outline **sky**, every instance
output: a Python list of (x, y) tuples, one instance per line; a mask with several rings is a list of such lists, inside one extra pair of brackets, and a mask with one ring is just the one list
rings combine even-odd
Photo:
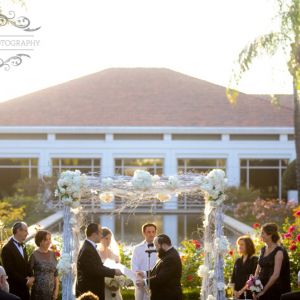
[[(18, 53), (30, 54), (30, 58), (25, 57), (22, 64), (7, 71), (0, 67), (0, 102), (10, 99), (109, 68), (130, 67), (149, 67), (168, 68), (198, 78), (222, 85), (227, 86), (238, 54), (245, 44), (260, 34), (266, 33), (275, 28), (276, 24), (271, 20), (274, 13), (274, 0), (86, 0), (26, 0), (26, 8), (22, 7), (11, 0), (1, 0), (2, 14), (12, 10), (18, 15), (24, 15), (30, 19), (32, 28), (42, 26), (38, 31), (28, 33), (33, 36), (25, 38), (36, 42), (31, 51), (8, 50), (8, 46), (2, 42), (8, 39), (2, 35), (29, 34), (10, 25), (0, 27), (0, 58), (5, 59)], [(250, 72), (246, 73), (239, 87), (240, 90), (249, 93), (266, 93), (271, 94), (292, 93), (291, 79), (286, 69), (286, 63), (283, 54), (273, 58), (258, 59)]]

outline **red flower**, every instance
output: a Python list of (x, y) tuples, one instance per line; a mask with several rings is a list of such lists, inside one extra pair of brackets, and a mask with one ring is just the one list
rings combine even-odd
[(295, 213), (295, 217), (300, 217), (300, 210), (299, 210)]
[(289, 249), (292, 251), (295, 251), (297, 247), (296, 246), (295, 244), (292, 244)]
[(201, 247), (201, 246), (200, 242), (197, 240), (192, 240), (192, 242), (197, 250), (198, 249)]
[(284, 239), (288, 239), (292, 238), (292, 237), (291, 233), (287, 233), (283, 234), (283, 236)]
[(291, 225), (288, 230), (289, 233), (291, 233), (295, 231), (296, 227), (293, 225)]
[(297, 242), (300, 242), (300, 234), (298, 234), (296, 238)]
[(61, 256), (59, 252), (58, 251), (54, 252), (54, 253), (56, 257), (60, 257)]
[(187, 280), (191, 282), (193, 279), (193, 275), (188, 275), (187, 278)]
[(256, 229), (260, 228), (260, 224), (259, 223), (255, 223), (251, 226), (255, 229)]
[(231, 256), (233, 256), (234, 253), (233, 250), (231, 250), (227, 253)]

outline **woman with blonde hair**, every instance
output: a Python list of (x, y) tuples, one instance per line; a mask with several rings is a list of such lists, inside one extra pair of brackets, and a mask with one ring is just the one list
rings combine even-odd
[(252, 240), (249, 236), (242, 236), (237, 239), (236, 246), (237, 244), (238, 253), (241, 255), (235, 262), (233, 271), (231, 281), (234, 285), (234, 299), (245, 299), (245, 293), (247, 299), (252, 299), (252, 295), (250, 291), (248, 291), (246, 283), (249, 278), (249, 276), (254, 274), (257, 266), (258, 257), (254, 255), (255, 253), (255, 248), (254, 244)]

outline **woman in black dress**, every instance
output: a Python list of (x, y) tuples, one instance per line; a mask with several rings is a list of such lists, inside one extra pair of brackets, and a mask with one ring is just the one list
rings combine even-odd
[(278, 231), (278, 226), (273, 223), (269, 223), (262, 226), (261, 236), (262, 240), (266, 245), (261, 249), (261, 253), (258, 262), (258, 264), (255, 275), (259, 277), (263, 285), (263, 291), (254, 296), (254, 299), (265, 300), (280, 300), (281, 295), (290, 291), (291, 290), (290, 283), (290, 271), (289, 260), (287, 252), (279, 243), (280, 237)]
[(258, 257), (254, 256), (255, 252), (255, 248), (254, 244), (252, 240), (249, 236), (240, 236), (237, 241), (237, 245), (238, 251), (241, 256), (235, 262), (233, 271), (231, 281), (234, 285), (234, 299), (244, 299), (244, 293), (246, 293), (247, 299), (252, 299), (252, 295), (250, 291), (248, 291), (246, 283), (250, 275), (255, 273), (257, 265)]

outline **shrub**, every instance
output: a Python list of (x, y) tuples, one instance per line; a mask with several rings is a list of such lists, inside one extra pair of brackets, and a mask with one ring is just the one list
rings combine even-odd
[(297, 189), (296, 178), (296, 160), (294, 160), (288, 165), (286, 170), (284, 171), (282, 180), (283, 188), (284, 191), (292, 190), (296, 190)]

